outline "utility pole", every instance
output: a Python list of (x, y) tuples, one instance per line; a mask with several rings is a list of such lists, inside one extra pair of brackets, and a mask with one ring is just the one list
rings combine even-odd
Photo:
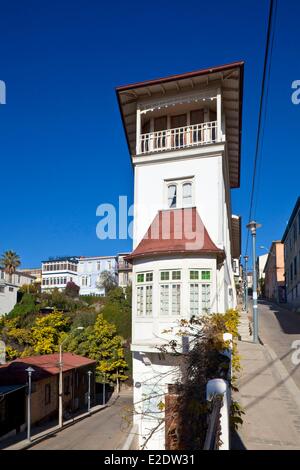
[(90, 414), (91, 402), (91, 379), (92, 371), (89, 370), (87, 373), (88, 375), (88, 411)]
[(247, 265), (249, 257), (246, 255), (244, 256), (245, 264), (245, 311), (248, 311), (248, 279), (247, 275), (248, 275)]
[(59, 427), (62, 428), (63, 424), (63, 371), (62, 352), (62, 344), (60, 344), (59, 349)]
[[(62, 347), (65, 341), (67, 340), (68, 336), (66, 336), (66, 337), (59, 346), (59, 397), (59, 414), (59, 428), (63, 428), (63, 360)], [(79, 326), (73, 331), (78, 330), (82, 330), (85, 328), (81, 326)]]
[(258, 321), (257, 290), (257, 281), (256, 258), (256, 229), (261, 227), (261, 225), (254, 221), (251, 221), (246, 227), (251, 231), (252, 239), (252, 251), (253, 273), (253, 342), (258, 344)]
[(32, 379), (31, 377), (34, 370), (32, 367), (27, 367), (29, 368), (25, 369), (28, 374), (28, 382), (27, 401), (27, 437), (28, 441), (31, 441), (31, 399), (32, 383)]

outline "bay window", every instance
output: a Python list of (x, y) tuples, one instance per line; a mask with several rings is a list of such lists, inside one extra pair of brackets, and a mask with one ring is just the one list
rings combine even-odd
[(148, 272), (146, 273), (138, 273), (136, 277), (137, 286), (136, 289), (136, 293), (137, 305), (136, 309), (138, 317), (144, 316), (148, 317), (152, 316), (153, 292), (153, 284), (152, 286), (153, 278), (153, 272)]
[(190, 284), (190, 316), (196, 316), (205, 313), (211, 313), (211, 270), (190, 270), (189, 274)]
[(181, 313), (181, 283), (173, 281), (181, 281), (181, 270), (174, 270), (172, 271), (161, 271), (160, 274), (160, 315), (163, 316), (179, 316)]

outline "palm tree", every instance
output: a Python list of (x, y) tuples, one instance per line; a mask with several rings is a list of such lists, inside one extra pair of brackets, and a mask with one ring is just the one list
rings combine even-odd
[(9, 250), (5, 252), (4, 253), (0, 260), (0, 266), (4, 267), (5, 274), (6, 272), (9, 276), (9, 282), (12, 282), (12, 276), (15, 272), (17, 267), (21, 265), (20, 258), (16, 252)]

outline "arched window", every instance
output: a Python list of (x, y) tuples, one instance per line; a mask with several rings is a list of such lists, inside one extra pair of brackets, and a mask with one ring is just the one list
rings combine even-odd
[(183, 199), (183, 207), (187, 207), (192, 205), (192, 183), (190, 182), (188, 182), (183, 184), (183, 191), (182, 195)]
[(177, 202), (177, 186), (174, 184), (168, 186), (168, 207), (171, 208), (176, 208)]

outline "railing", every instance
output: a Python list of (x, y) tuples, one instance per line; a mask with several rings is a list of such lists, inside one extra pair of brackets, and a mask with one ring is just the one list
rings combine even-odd
[(124, 262), (119, 262), (117, 268), (118, 266), (119, 271), (120, 269), (123, 270), (132, 270), (132, 265)]
[(141, 134), (140, 143), (139, 154), (143, 154), (153, 152), (183, 148), (208, 144), (216, 142), (218, 138), (217, 133), (217, 121), (212, 121), (188, 126)]

